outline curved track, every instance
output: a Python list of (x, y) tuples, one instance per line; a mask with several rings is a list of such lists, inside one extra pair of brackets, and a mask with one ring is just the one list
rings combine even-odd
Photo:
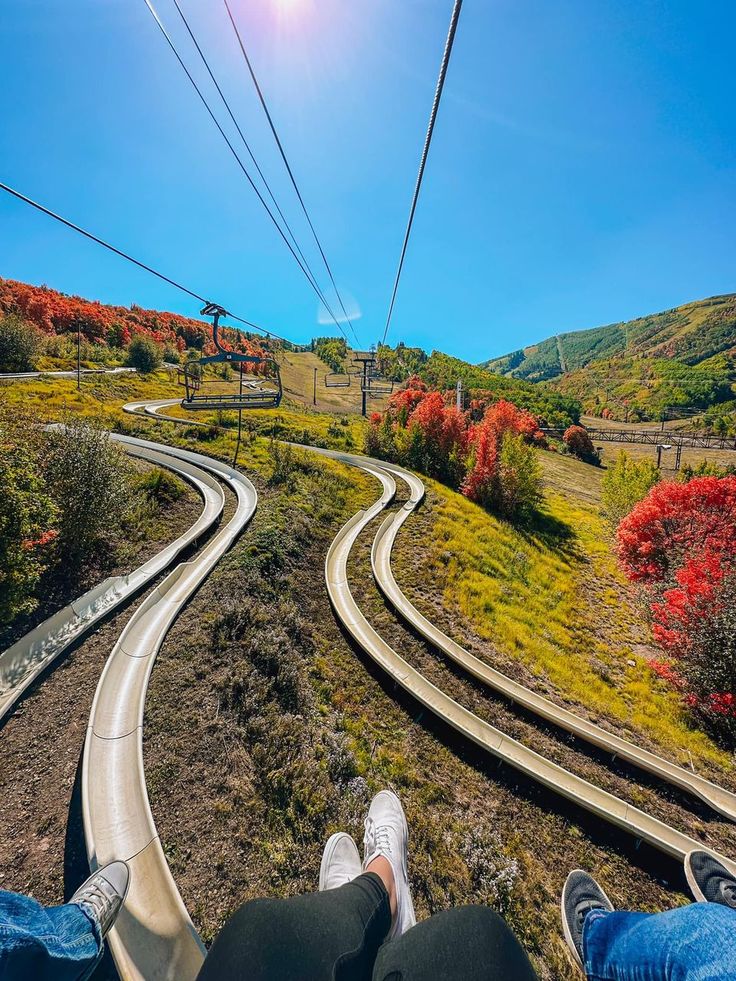
[(0, 654), (0, 723), (36, 678), (73, 643), (98, 626), (101, 620), (123, 604), (169, 567), (183, 551), (191, 545), (219, 520), (224, 506), (224, 494), (218, 481), (210, 474), (157, 449), (143, 448), (130, 443), (123, 437), (112, 434), (112, 438), (121, 444), (126, 452), (173, 471), (195, 487), (204, 502), (203, 510), (194, 525), (129, 575), (109, 578), (51, 616)]
[(129, 373), (136, 373), (137, 369), (132, 367), (117, 367), (108, 369), (97, 369), (83, 368), (78, 373), (76, 369), (66, 370), (34, 371), (13, 373), (0, 373), (0, 382), (4, 381), (23, 380), (43, 377), (60, 378), (76, 378), (78, 374), (85, 375), (96, 374), (113, 375)]
[(609, 732), (516, 682), (471, 654), (436, 627), (413, 606), (396, 583), (391, 566), (391, 554), (398, 532), (424, 497), (424, 486), (418, 477), (397, 467), (393, 472), (399, 474), (410, 488), (410, 500), (396, 513), (387, 517), (376, 534), (371, 552), (371, 561), (375, 580), (380, 590), (398, 614), (427, 641), (470, 674), (502, 695), (543, 719), (687, 792), (698, 796), (717, 812), (736, 822), (736, 795), (696, 774), (639, 747)]
[(252, 517), (258, 501), (255, 489), (246, 477), (219, 461), (188, 451), (123, 436), (123, 441), (145, 454), (162, 453), (227, 483), (238, 499), (234, 515), (192, 561), (178, 565), (147, 597), (128, 623), (109, 657), (94, 697), (84, 749), (82, 776), (82, 805), (85, 835), (90, 866), (94, 868), (116, 859), (126, 859), (131, 867), (131, 883), (124, 907), (108, 939), (122, 980), (195, 979), (204, 958), (204, 947), (193, 926), (167, 864), (150, 809), (143, 765), (142, 728), (145, 696), (152, 667), (169, 627)]
[[(401, 468), (377, 460), (319, 448), (302, 447), (359, 468), (374, 476), (383, 486), (381, 497), (367, 510), (356, 513), (339, 532), (328, 551), (325, 568), (328, 593), (336, 615), (355, 642), (397, 683), (438, 717), (498, 759), (603, 820), (622, 829), (680, 861), (690, 849), (703, 847), (702, 843), (564, 769), (500, 731), (449, 697), (397, 654), (370, 625), (352, 597), (347, 576), (347, 560), (359, 535), (376, 516), (390, 504), (395, 494), (394, 473), (410, 487), (410, 499), (396, 515), (389, 516), (378, 531), (372, 548), (372, 566), (380, 589), (404, 619), (426, 639), (472, 675), (543, 718), (673, 784), (701, 798), (726, 817), (734, 818), (734, 795), (729, 792), (574, 715), (488, 667), (437, 629), (412, 606), (397, 586), (390, 567), (391, 549), (399, 530), (425, 494), (421, 480)], [(125, 409), (186, 424), (188, 420), (160, 414), (161, 409), (179, 400), (164, 400), (154, 403), (134, 403)], [(736, 872), (736, 863), (721, 855), (722, 862)]]
[[(393, 478), (370, 461), (356, 464), (379, 479), (383, 486), (383, 494), (369, 510), (357, 512), (342, 528), (332, 543), (326, 559), (326, 577), (328, 593), (337, 616), (354, 641), (396, 682), (436, 716), (497, 758), (539, 783), (607, 822), (617, 826), (680, 861), (690, 850), (704, 847), (701, 843), (548, 760), (478, 717), (431, 683), (386, 643), (368, 622), (353, 598), (347, 578), (347, 561), (353, 546), (361, 532), (391, 500), (395, 487)], [(736, 863), (723, 856), (718, 857), (736, 873)]]

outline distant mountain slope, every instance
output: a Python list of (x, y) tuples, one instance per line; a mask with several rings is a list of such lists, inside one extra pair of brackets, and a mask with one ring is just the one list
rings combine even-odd
[(716, 432), (736, 432), (736, 293), (690, 303), (661, 313), (618, 324), (556, 335), (528, 348), (487, 362), (482, 366), (510, 380), (545, 383), (540, 386), (572, 397), (580, 401), (586, 414), (626, 421), (705, 416), (695, 423)]
[(641, 358), (663, 358), (675, 360), (687, 365), (695, 365), (722, 353), (736, 354), (736, 294), (728, 294), (691, 303), (660, 313), (626, 322), (552, 336), (532, 346), (486, 362), (481, 366), (497, 373), (530, 381), (542, 381), (554, 379), (602, 360), (611, 360), (614, 364), (617, 355), (626, 355), (637, 360)]

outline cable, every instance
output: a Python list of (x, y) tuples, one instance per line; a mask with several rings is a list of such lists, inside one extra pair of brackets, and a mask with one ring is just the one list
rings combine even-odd
[(225, 7), (262, 107), (294, 189), (323, 261), (342, 310), (355, 338), (356, 343), (360, 343), (354, 326), (344, 304), (329, 263), (306, 206), (277, 131), (260, 85), (256, 76), (239, 30), (230, 7), (228, 0), (224, 0)]
[(231, 108), (189, 23), (178, 1), (173, 0), (174, 4), (197, 51), (242, 141), (268, 193), (271, 200), (286, 228), (294, 245), (302, 260), (309, 270), (312, 279), (316, 284), (316, 279), (304, 255), (288, 222), (281, 209), (265, 176), (262, 171), (242, 130)]
[(182, 69), (195, 90), (206, 110), (260, 201), (287, 247), (318, 297), (347, 341), (347, 336), (339, 323), (316, 282), (295, 251), (241, 159), (211, 108), (200, 88), (185, 64), (150, 0), (144, 1)]
[[(6, 192), (94, 242), (98, 244), (186, 294), (206, 304), (211, 302), (204, 297), (112, 245), (102, 239), (0, 181), (0, 189)], [(228, 313), (228, 317), (256, 330), (268, 336), (289, 344), (294, 343), (287, 339), (250, 321)]]
[(411, 231), (437, 115), (453, 45), (458, 21), (462, 5), (462, 0), (455, 0), (447, 39), (440, 68), (439, 76), (432, 107), (413, 198), (390, 303), (385, 327), (381, 344), (385, 344), (390, 324)]

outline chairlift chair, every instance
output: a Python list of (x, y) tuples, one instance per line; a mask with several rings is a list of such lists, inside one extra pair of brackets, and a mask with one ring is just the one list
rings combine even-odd
[(371, 396), (377, 397), (392, 394), (394, 386), (393, 381), (377, 374), (373, 374), (365, 377), (361, 384), (361, 390)]
[[(218, 333), (220, 317), (228, 315), (224, 309), (215, 304), (207, 304), (200, 313), (213, 317), (213, 342), (217, 350), (216, 354), (200, 358), (179, 369), (178, 382), (185, 387), (186, 394), (180, 405), (187, 410), (200, 411), (263, 409), (277, 408), (281, 403), (283, 391), (279, 367), (275, 359), (228, 350), (221, 345)], [(234, 393), (202, 392), (202, 385), (209, 383), (204, 379), (203, 366), (218, 363), (232, 364), (239, 374), (239, 391)], [(265, 376), (256, 375), (244, 382), (244, 369), (246, 365), (263, 366), (270, 372)]]
[(344, 372), (330, 372), (325, 375), (324, 380), (324, 384), (326, 388), (346, 388), (351, 386), (351, 374)]

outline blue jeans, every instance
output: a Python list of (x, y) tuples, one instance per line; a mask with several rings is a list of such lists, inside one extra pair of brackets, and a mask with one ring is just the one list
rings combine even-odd
[(0, 981), (80, 981), (90, 975), (101, 956), (103, 945), (98, 926), (77, 903), (45, 908), (30, 897), (0, 890)]
[(714, 903), (696, 903), (659, 914), (594, 910), (586, 916), (583, 929), (584, 966), (589, 981), (725, 981), (736, 978), (736, 910)]

